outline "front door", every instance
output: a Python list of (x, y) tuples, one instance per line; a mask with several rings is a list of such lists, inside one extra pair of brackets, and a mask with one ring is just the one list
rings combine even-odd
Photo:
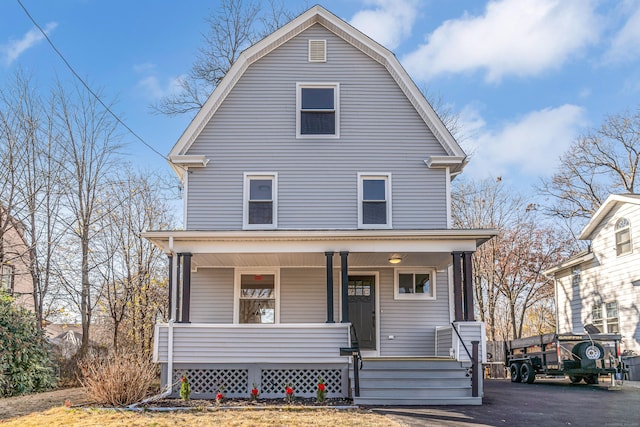
[(360, 349), (365, 350), (376, 350), (376, 324), (375, 317), (376, 313), (375, 302), (375, 291), (376, 275), (349, 275), (348, 286), (349, 319), (354, 326), (356, 331), (359, 343)]

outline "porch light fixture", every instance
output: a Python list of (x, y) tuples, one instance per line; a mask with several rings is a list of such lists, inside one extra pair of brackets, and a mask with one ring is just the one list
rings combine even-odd
[(388, 260), (389, 263), (394, 264), (398, 264), (402, 262), (402, 257), (401, 257), (397, 255), (392, 255)]

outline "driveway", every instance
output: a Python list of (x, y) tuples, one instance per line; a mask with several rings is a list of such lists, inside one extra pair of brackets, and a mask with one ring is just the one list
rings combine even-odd
[(394, 419), (410, 426), (605, 426), (640, 426), (640, 384), (627, 382), (618, 390), (608, 390), (608, 384), (592, 385), (581, 384), (573, 385), (567, 380), (538, 380), (533, 384), (512, 383), (508, 380), (485, 380), (483, 406), (374, 407), (374, 412), (388, 415)]

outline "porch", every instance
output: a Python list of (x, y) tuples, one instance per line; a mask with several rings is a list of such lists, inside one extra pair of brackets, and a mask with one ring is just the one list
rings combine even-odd
[[(177, 324), (179, 323), (156, 324), (154, 361), (162, 366), (162, 384), (168, 384), (171, 371), (172, 397), (178, 397), (181, 376), (188, 375), (193, 398), (214, 398), (219, 390), (229, 397), (247, 398), (254, 384), (260, 391), (261, 398), (283, 398), (286, 385), (291, 385), (298, 397), (314, 397), (319, 378), (324, 379), (328, 398), (351, 397), (359, 404), (481, 404), (481, 383), (479, 391), (473, 389), (470, 354), (456, 353), (455, 348), (472, 348), (472, 341), (482, 341), (483, 324), (478, 322), (456, 322), (448, 328), (464, 331), (464, 339), (452, 334), (447, 356), (425, 355), (421, 357), (366, 357), (361, 369), (355, 370), (354, 360), (349, 356), (343, 356), (339, 350), (356, 344), (351, 341), (350, 324), (285, 324), (263, 325)], [(481, 349), (477, 361), (484, 360), (484, 354)]]

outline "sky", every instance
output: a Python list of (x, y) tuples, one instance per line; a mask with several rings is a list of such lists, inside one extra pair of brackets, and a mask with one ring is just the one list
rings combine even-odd
[[(464, 174), (468, 179), (496, 178), (526, 193), (543, 178), (549, 178), (559, 165), (558, 159), (578, 137), (600, 126), (607, 116), (640, 109), (640, 0), (325, 0), (318, 3), (394, 52), (418, 86), (442, 101), (447, 108), (459, 114), (462, 147), (472, 156)], [(176, 90), (179, 79), (188, 73), (208, 28), (205, 20), (219, 5), (219, 0), (108, 0), (22, 0), (24, 5), (79, 74), (108, 101), (116, 101), (113, 110), (138, 134), (158, 151), (166, 155), (187, 126), (192, 116), (169, 117), (152, 113), (149, 106)], [(70, 82), (73, 77), (15, 0), (0, 1), (0, 85), (18, 69), (28, 72), (44, 87), (56, 77)], [(124, 132), (126, 159), (148, 170), (169, 171), (167, 161)], [(303, 11), (316, 3), (297, 0), (282, 0), (290, 10)]]

